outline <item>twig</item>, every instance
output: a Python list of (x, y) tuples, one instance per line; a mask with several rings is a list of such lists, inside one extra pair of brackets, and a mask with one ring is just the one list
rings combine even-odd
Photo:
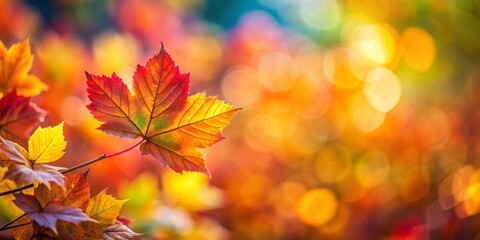
[(18, 227), (28, 225), (33, 223), (33, 221), (29, 221), (29, 222), (24, 223), (10, 226), (3, 228), (0, 229), (0, 231), (8, 230), (9, 229)]
[(7, 227), (9, 226), (20, 219), (21, 218), (25, 216), (27, 214), (24, 214), (18, 217), (3, 225), (0, 229), (0, 231), (2, 231), (10, 228)]

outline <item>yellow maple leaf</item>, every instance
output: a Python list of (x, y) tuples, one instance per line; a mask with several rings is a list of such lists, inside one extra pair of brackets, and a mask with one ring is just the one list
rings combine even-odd
[(28, 142), (28, 147), (30, 160), (34, 161), (36, 163), (45, 163), (52, 162), (57, 160), (63, 156), (66, 145), (66, 141), (64, 140), (63, 129), (63, 122), (58, 125), (53, 127), (49, 127), (43, 128), (41, 127), (37, 128), (30, 138)]
[(30, 47), (28, 38), (27, 38), (19, 43), (13, 44), (7, 51), (7, 49), (1, 40), (0, 43), (0, 98), (2, 98), (4, 94), (16, 88), (18, 95), (27, 97), (36, 95), (47, 89), (47, 85), (41, 81), (36, 76), (29, 74), (33, 61), (33, 56)]
[(44, 128), (38, 127), (28, 141), (29, 151), (25, 150), (22, 146), (0, 137), (0, 163), (8, 167), (8, 171), (4, 173), (4, 179), (9, 179), (13, 181), (18, 185), (28, 184), (32, 183), (36, 186), (41, 183), (45, 184), (49, 190), (51, 181), (60, 186), (64, 185), (64, 175), (60, 172), (61, 168), (45, 164), (44, 163), (52, 162), (57, 160), (63, 156), (66, 145), (63, 134), (63, 123), (56, 126)]
[(110, 195), (106, 194), (106, 189), (105, 189), (99, 193), (93, 198), (91, 199), (86, 211), (87, 215), (103, 224), (114, 224), (114, 221), (119, 214), (121, 209), (123, 205), (127, 200), (120, 200), (115, 198)]

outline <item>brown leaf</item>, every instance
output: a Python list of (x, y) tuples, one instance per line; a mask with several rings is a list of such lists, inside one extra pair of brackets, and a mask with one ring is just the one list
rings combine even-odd
[(10, 179), (14, 181), (19, 185), (29, 184), (32, 183), (35, 185), (37, 185), (41, 183), (45, 184), (48, 188), (51, 187), (50, 182), (52, 182), (60, 186), (64, 186), (64, 175), (59, 172), (57, 167), (45, 164), (35, 164), (33, 169), (29, 166), (17, 164), (10, 165), (8, 170), (4, 177), (6, 179)]
[(68, 206), (64, 206), (58, 203), (53, 201), (44, 207), (41, 206), (39, 202), (34, 196), (26, 195), (22, 193), (14, 195), (16, 199), (14, 201), (15, 204), (26, 213), (26, 216), (31, 219), (40, 226), (48, 228), (52, 230), (57, 234), (57, 226), (56, 228), (57, 221), (61, 220), (73, 223), (78, 224), (84, 221), (91, 221), (96, 222), (96, 220), (92, 219), (79, 209)]
[(90, 187), (87, 180), (88, 171), (83, 173), (78, 173), (66, 176), (64, 180), (64, 186), (56, 185), (51, 185), (51, 189), (48, 189), (44, 184), (40, 184), (36, 189), (35, 187), (34, 195), (38, 200), (42, 206), (44, 206), (53, 200), (56, 200), (62, 204), (66, 206), (70, 206), (75, 208), (86, 209), (90, 200)]
[(16, 143), (5, 139), (0, 136), (0, 156), (2, 159), (1, 164), (2, 162), (2, 166), (7, 166), (13, 163), (22, 164), (27, 164), (28, 162), (28, 152), (22, 147)]
[[(13, 229), (13, 236), (16, 237), (14, 238), (19, 240), (26, 239), (31, 239), (35, 233), (33, 224), (29, 224), (14, 228)], [(15, 224), (22, 224), (27, 223), (32, 221), (32, 220), (26, 217), (22, 217), (22, 218), (18, 220)]]
[(108, 240), (127, 239), (136, 239), (141, 235), (139, 234), (134, 232), (120, 221), (115, 221), (115, 223), (111, 225), (108, 226), (103, 233), (101, 237), (102, 240)]

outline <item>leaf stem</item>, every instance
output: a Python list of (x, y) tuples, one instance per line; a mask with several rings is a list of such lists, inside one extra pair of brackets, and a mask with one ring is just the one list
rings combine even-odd
[(147, 140), (144, 138), (142, 138), (139, 142), (132, 146), (128, 148), (123, 150), (116, 153), (106, 155), (105, 158), (113, 157), (124, 153), (127, 152), (136, 147), (145, 141)]
[(145, 139), (143, 139), (134, 145), (128, 148), (123, 150), (116, 153), (110, 154), (103, 154), (96, 158), (83, 163), (70, 168), (65, 170), (61, 171), (62, 174), (65, 174), (92, 164), (101, 160), (107, 158), (113, 157), (124, 153), (127, 152), (136, 147), (145, 141)]
[[(64, 170), (60, 171), (62, 174), (66, 174), (81, 168), (85, 167), (101, 160), (119, 155), (129, 151), (142, 143), (147, 140), (143, 137), (139, 142), (128, 148), (118, 152), (111, 154), (103, 154), (96, 158)], [(0, 192), (0, 196), (2, 196), (10, 194), (27, 189), (33, 187), (33, 184), (29, 184), (8, 191), (2, 192)], [(2, 228), (4, 227), (0, 228), (0, 229), (4, 229)]]

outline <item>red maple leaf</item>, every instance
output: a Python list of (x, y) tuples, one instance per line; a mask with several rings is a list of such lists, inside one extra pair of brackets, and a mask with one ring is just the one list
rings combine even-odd
[(13, 141), (24, 144), (28, 138), (31, 130), (44, 120), (46, 113), (34, 104), (30, 102), (30, 97), (24, 97), (17, 95), (16, 91), (14, 90), (8, 93), (2, 98), (0, 100), (0, 136)]
[(223, 139), (221, 132), (240, 108), (230, 105), (218, 100), (214, 97), (208, 97), (203, 93), (188, 96), (189, 84), (189, 74), (181, 74), (170, 56), (162, 46), (161, 51), (147, 62), (145, 66), (138, 65), (133, 78), (133, 95), (123, 81), (115, 73), (110, 77), (87, 74), (87, 92), (91, 102), (87, 107), (95, 118), (103, 122), (99, 129), (109, 134), (129, 139), (140, 138), (144, 140), (140, 148), (143, 155), (150, 154), (161, 162), (164, 166), (168, 165), (177, 172), (188, 171), (198, 171), (209, 175), (201, 153), (197, 148), (205, 148)]

